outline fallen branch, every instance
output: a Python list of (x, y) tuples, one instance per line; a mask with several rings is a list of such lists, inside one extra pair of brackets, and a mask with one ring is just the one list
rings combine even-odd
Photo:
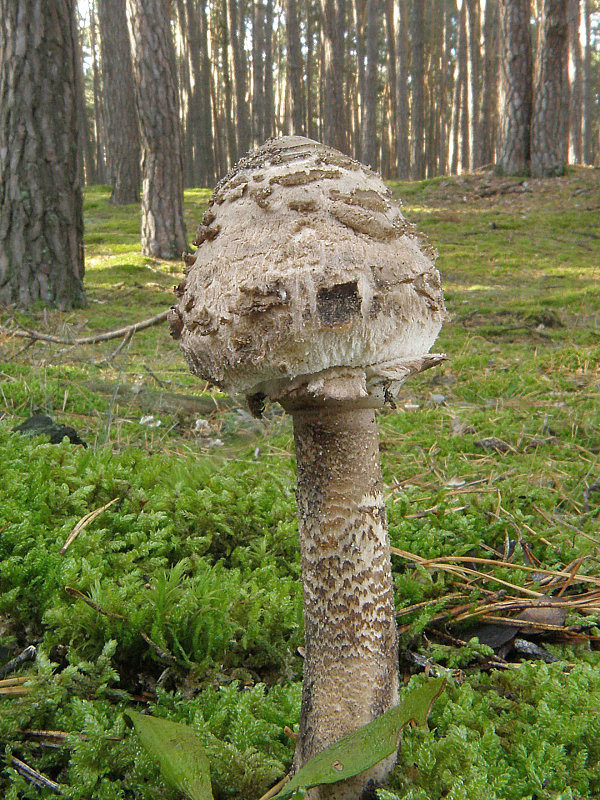
[(15, 329), (0, 326), (0, 332), (7, 335), (39, 341), (71, 346), (75, 346), (99, 343), (121, 337), (130, 337), (137, 332), (161, 323), (166, 320), (168, 314), (167, 310), (145, 320), (115, 330), (92, 336), (75, 339), (69, 339), (41, 333), (25, 328), (21, 326)]
[(64, 795), (61, 790), (59, 784), (53, 781), (21, 760), (11, 755), (10, 760), (11, 766), (28, 782), (39, 788), (46, 788), (58, 795)]
[(0, 668), (0, 678), (13, 672), (23, 663), (34, 660), (36, 656), (36, 646), (30, 645), (15, 657)]

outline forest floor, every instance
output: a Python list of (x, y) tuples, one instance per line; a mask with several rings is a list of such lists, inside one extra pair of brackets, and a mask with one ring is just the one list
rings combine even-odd
[[(119, 340), (84, 346), (58, 345), (3, 335), (0, 342), (0, 738), (6, 753), (0, 769), (0, 794), (9, 800), (55, 796), (97, 800), (175, 798), (123, 722), (122, 710), (132, 706), (195, 726), (210, 756), (215, 798), (256, 800), (287, 772), (295, 743), (284, 730), (298, 723), (303, 637), (294, 489), (294, 461), (290, 422), (275, 406), (255, 421), (240, 402), (203, 386), (190, 375), (164, 324), (139, 332), (115, 354)], [(429, 730), (407, 730), (392, 783), (378, 795), (384, 800), (552, 800), (600, 797), (600, 170), (571, 168), (563, 178), (539, 181), (478, 175), (390, 185), (403, 200), (405, 214), (437, 247), (450, 318), (434, 348), (449, 355), (447, 363), (408, 382), (395, 412), (381, 413), (379, 424), (405, 682), (422, 682), (430, 673), (447, 675), (446, 689), (431, 713)], [(0, 323), (72, 339), (148, 318), (169, 306), (183, 266), (139, 255), (139, 207), (112, 208), (107, 187), (93, 187), (85, 194), (87, 308), (69, 313), (40, 310), (0, 316)], [(89, 448), (15, 434), (10, 430), (36, 411), (74, 427)], [(210, 193), (186, 190), (186, 213), (190, 240)], [(2, 666), (29, 645), (37, 646), (37, 659), (7, 673)], [(22, 775), (22, 760), (51, 782), (37, 786)], [(79, 522), (78, 536), (60, 552)]]

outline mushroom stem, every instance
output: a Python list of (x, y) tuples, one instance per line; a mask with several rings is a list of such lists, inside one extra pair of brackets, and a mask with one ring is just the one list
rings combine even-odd
[[(297, 768), (336, 740), (367, 723), (399, 701), (398, 648), (389, 544), (380, 466), (378, 434), (374, 410), (340, 405), (290, 409), (293, 416), (298, 478), (297, 492), (305, 619), (305, 654), (301, 719), (295, 762)], [(367, 796), (366, 791), (385, 780), (395, 761), (395, 756), (352, 779), (312, 790), (307, 796), (312, 800), (355, 800)]]

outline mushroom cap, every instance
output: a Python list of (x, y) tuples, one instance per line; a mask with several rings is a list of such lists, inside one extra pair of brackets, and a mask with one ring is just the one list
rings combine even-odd
[(175, 290), (179, 298), (169, 317), (173, 337), (178, 338), (192, 372), (228, 391), (288, 400), (296, 395), (334, 401), (347, 400), (365, 405), (381, 405), (394, 394), (408, 375), (439, 362), (444, 357), (428, 354), (446, 315), (439, 273), (433, 263), (435, 252), (411, 227), (379, 175), (336, 150), (299, 135), (270, 140), (238, 162), (215, 188), (195, 241), (199, 248), (182, 284)]

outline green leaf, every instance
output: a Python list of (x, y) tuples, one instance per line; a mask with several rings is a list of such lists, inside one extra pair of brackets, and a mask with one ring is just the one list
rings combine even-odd
[(400, 734), (405, 725), (412, 721), (425, 725), (432, 704), (442, 691), (445, 682), (445, 678), (435, 678), (417, 688), (404, 693), (400, 703), (387, 711), (373, 721), (342, 738), (308, 761), (293, 777), (276, 796), (273, 800), (282, 800), (317, 785), (333, 783), (352, 777), (370, 768), (396, 751)]
[(130, 720), (145, 749), (159, 764), (162, 776), (169, 785), (185, 794), (192, 800), (213, 800), (210, 777), (210, 767), (208, 759), (196, 732), (188, 726), (159, 718), (146, 715), (130, 710), (124, 716)]

